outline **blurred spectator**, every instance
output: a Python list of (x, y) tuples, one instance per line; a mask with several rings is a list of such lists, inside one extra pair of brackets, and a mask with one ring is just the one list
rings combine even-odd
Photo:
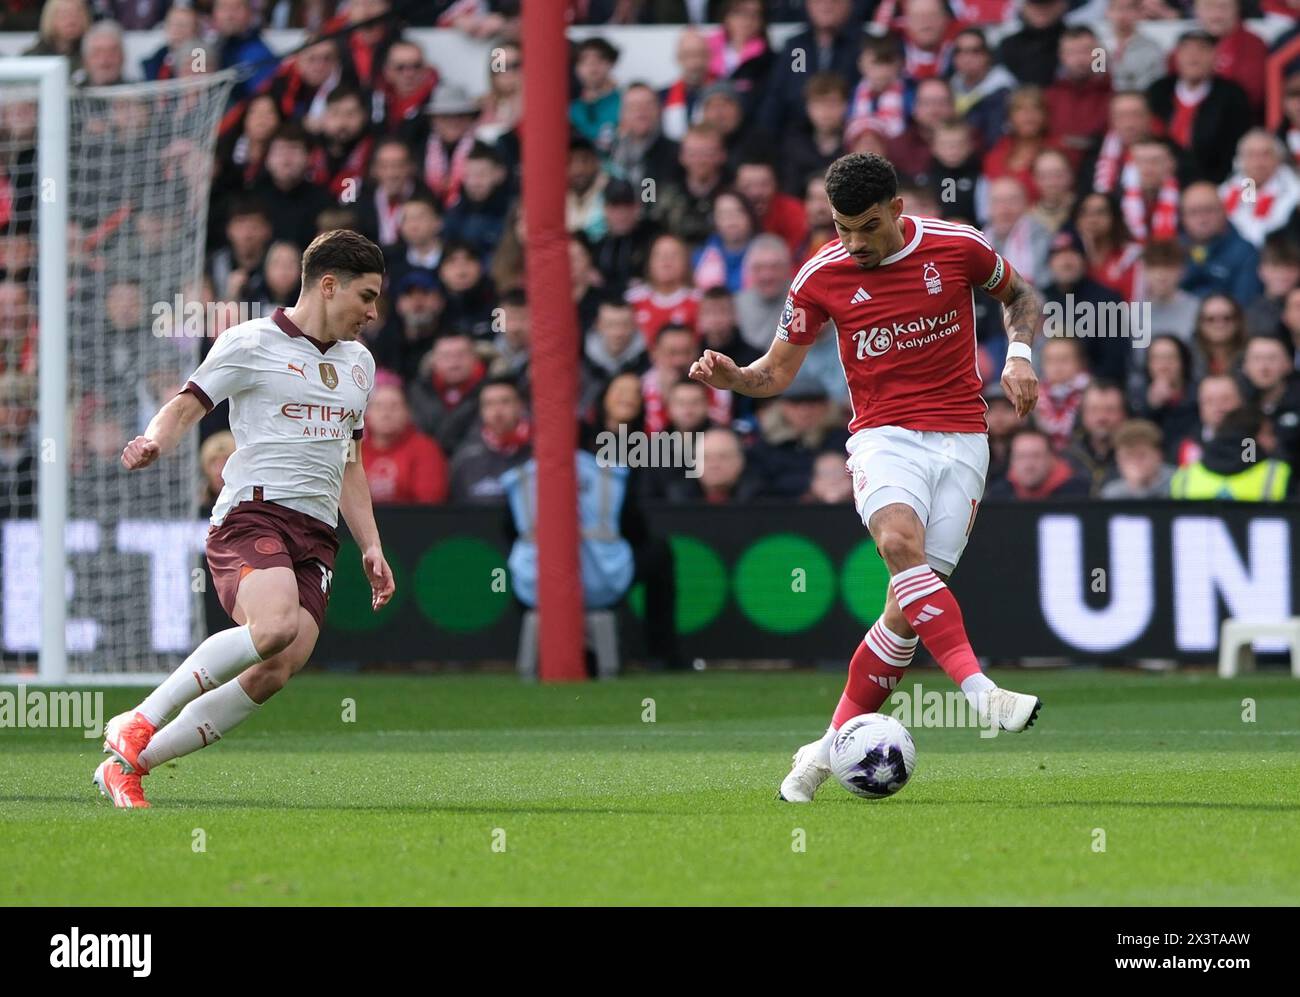
[(203, 486), (200, 495), (200, 515), (208, 518), (224, 486), (223, 472), (225, 464), (236, 450), (234, 435), (228, 431), (219, 431), (207, 437), (202, 443), (199, 450), (199, 464), (203, 479)]
[(1115, 449), (1118, 477), (1102, 486), (1098, 496), (1104, 499), (1140, 499), (1165, 498), (1169, 496), (1170, 484), (1176, 469), (1163, 461), (1161, 431), (1154, 423), (1141, 419), (1133, 419), (1122, 424), (1115, 433)]
[(417, 43), (399, 40), (394, 42), (388, 49), (384, 59), (382, 76), (379, 86), (375, 88), (375, 102), (373, 116), (379, 123), (381, 133), (399, 138), (408, 146), (427, 135), (427, 123), (424, 119), (424, 110), (432, 94), (438, 79), (438, 73), (426, 64), (422, 48)]
[(1025, 0), (1020, 10), (1021, 30), (1004, 38), (998, 50), (999, 61), (1022, 83), (1045, 87), (1050, 86), (1056, 76), (1060, 39), (1065, 27), (1063, 18), (1069, 6), (1066, 0)]
[(331, 92), (340, 85), (357, 86), (357, 80), (345, 76), (337, 48), (332, 42), (321, 41), (306, 48), (281, 63), (267, 91), (275, 100), (286, 117), (299, 123), (308, 134), (320, 134), (324, 126), (326, 100)]
[(1136, 301), (1143, 247), (1132, 238), (1116, 202), (1101, 193), (1091, 193), (1082, 199), (1075, 210), (1072, 222), (1085, 248), (1089, 277), (1120, 295), (1123, 300)]
[(397, 245), (400, 239), (400, 218), (402, 205), (418, 193), (432, 196), (416, 178), (416, 171), (406, 141), (390, 135), (376, 143), (370, 166), (371, 178), (361, 185), (355, 201), (363, 233), (383, 249), (389, 249)]
[(659, 94), (662, 111), (662, 129), (666, 137), (676, 142), (681, 142), (698, 109), (698, 102), (702, 91), (714, 78), (710, 71), (711, 51), (709, 42), (705, 35), (695, 28), (687, 27), (679, 33), (676, 50), (676, 62), (681, 74), (671, 85)]
[(693, 259), (693, 284), (699, 291), (718, 286), (724, 286), (734, 293), (742, 289), (743, 265), (758, 229), (758, 218), (747, 199), (734, 190), (726, 189), (718, 193), (713, 204), (713, 233), (695, 253)]
[[(744, 366), (758, 359), (766, 350), (766, 344), (761, 351), (742, 339), (737, 323), (737, 309), (735, 300), (729, 291), (720, 287), (707, 290), (701, 296), (698, 309), (696, 331), (701, 343), (701, 349), (710, 349), (726, 354), (739, 366)], [(737, 396), (735, 400), (738, 405), (751, 400), (744, 396)], [(769, 331), (769, 336), (774, 335), (774, 325)]]
[(644, 431), (642, 394), (640, 376), (632, 373), (624, 373), (616, 376), (609, 381), (599, 399), (593, 423), (584, 429), (585, 441), (583, 446), (595, 446), (594, 440), (603, 432), (618, 434), (620, 427), (625, 427), (627, 433)]
[(571, 233), (568, 240), (571, 286), (570, 294), (577, 313), (579, 329), (584, 329), (595, 321), (597, 307), (605, 292), (604, 277), (595, 266), (590, 243), (579, 233)]
[[(685, 378), (691, 364), (699, 354), (695, 335), (687, 326), (667, 325), (661, 331), (651, 349), (651, 367), (642, 376), (642, 392), (644, 403), (644, 427), (647, 432), (662, 431), (668, 423), (667, 398), (672, 386)], [(710, 387), (709, 417), (712, 421), (722, 425), (730, 424), (731, 392)]]
[(211, 25), (219, 40), (219, 62), (222, 69), (238, 65), (250, 67), (252, 72), (236, 82), (230, 98), (232, 104), (245, 99), (258, 91), (275, 73), (277, 60), (274, 54), (261, 38), (260, 31), (247, 0), (213, 0), (212, 7)]
[(812, 76), (804, 88), (807, 127), (796, 130), (789, 145), (782, 150), (782, 190), (793, 197), (801, 198), (808, 176), (824, 172), (830, 163), (846, 152), (843, 142), (849, 93), (845, 82), (833, 74), (825, 73)]
[(491, 313), (495, 303), (495, 294), (475, 248), (467, 244), (448, 241), (444, 245), (437, 272), (444, 294), (446, 304), (443, 319), (446, 329), (467, 333), (477, 339), (490, 338)]
[(830, 451), (824, 451), (816, 455), (813, 464), (812, 477), (808, 489), (799, 499), (804, 503), (831, 504), (846, 504), (853, 501), (852, 480), (846, 469), (843, 455)]
[(441, 264), (444, 251), (442, 213), (438, 203), (428, 191), (421, 191), (414, 194), (401, 205), (398, 212), (399, 241), (385, 252), (386, 267), (386, 285), (390, 288), (396, 287), (408, 273), (420, 271), (433, 275)]
[(273, 137), (281, 126), (281, 114), (274, 100), (268, 93), (254, 97), (242, 106), (243, 112), (235, 126), (219, 136), (216, 151), (216, 169), (213, 177), (212, 196), (218, 207), (215, 217), (221, 220), (220, 207), (233, 192), (245, 190), (252, 186), (261, 173)]
[(1013, 405), (1005, 396), (999, 393), (986, 398), (987, 409), (986, 416), (990, 454), (990, 461), (986, 480), (992, 482), (1005, 476), (1009, 466), (1011, 438), (1021, 424)]
[(526, 276), (524, 246), (526, 242), (526, 227), (522, 201), (516, 197), (506, 216), (502, 239), (492, 256), (490, 275), (494, 285), (500, 293), (525, 288)]
[(594, 265), (612, 286), (621, 287), (629, 284), (645, 270), (651, 240), (656, 233), (656, 227), (645, 215), (642, 208), (642, 200), (635, 188), (625, 180), (612, 180), (605, 186), (603, 201), (605, 235), (591, 247)]
[(1046, 148), (1061, 148), (1056, 139), (1050, 135), (1051, 122), (1042, 89), (1032, 86), (1026, 86), (1013, 91), (1008, 100), (1007, 109), (1008, 133), (992, 147), (984, 158), (984, 172), (991, 179), (1008, 177), (1019, 180), (1031, 202), (1039, 195), (1033, 179), (1033, 165), (1038, 154)]
[(1193, 338), (1196, 348), (1196, 360), (1199, 367), (1195, 373), (1197, 378), (1209, 374), (1235, 374), (1245, 349), (1245, 323), (1242, 317), (1242, 307), (1225, 294), (1213, 294), (1201, 302), (1200, 312), (1196, 319), (1196, 334)]
[(1288, 339), (1297, 357), (1297, 369), (1300, 369), (1300, 286), (1288, 291), (1283, 301), (1283, 306), (1280, 321), (1280, 333)]
[(791, 282), (792, 258), (784, 242), (774, 235), (762, 235), (754, 240), (744, 262), (744, 267), (747, 277), (744, 288), (734, 298), (736, 318), (742, 340), (761, 354), (770, 347), (785, 303), (785, 298)]
[(946, 77), (950, 74), (954, 36), (961, 26), (956, 23), (945, 0), (909, 0), (903, 8), (903, 34), (906, 76), (914, 80), (936, 77)]
[(1196, 332), (1201, 303), (1197, 297), (1179, 287), (1183, 276), (1185, 255), (1181, 245), (1173, 240), (1150, 241), (1143, 250), (1141, 280), (1145, 295), (1151, 306), (1151, 329), (1155, 334), (1167, 333), (1175, 336), (1185, 343), (1191, 343)]
[(1174, 53), (1175, 71), (1156, 81), (1147, 91), (1147, 100), (1155, 116), (1165, 123), (1167, 135), (1178, 147), (1191, 153), (1197, 166), (1198, 178), (1217, 184), (1227, 178), (1238, 139), (1249, 128), (1251, 113), (1246, 94), (1236, 83), (1215, 74), (1215, 41), (1208, 33), (1192, 30), (1180, 37)]
[(570, 232), (580, 232), (594, 242), (605, 235), (603, 192), (610, 176), (601, 170), (599, 157), (593, 144), (585, 138), (576, 135), (570, 140), (567, 173), (566, 214), (566, 226)]
[[(1048, 305), (1046, 334), (1085, 338), (1089, 369), (1096, 375), (1122, 382), (1127, 375), (1129, 350), (1127, 312), (1117, 307), (1123, 300), (1120, 295), (1090, 277), (1083, 242), (1073, 229), (1064, 229), (1053, 237), (1049, 246), (1048, 265), (1050, 281), (1042, 290), (1044, 300)], [(1055, 306), (1055, 314), (1061, 318), (1055, 322), (1051, 306)]]
[(679, 152), (682, 180), (678, 183), (657, 186), (657, 199), (652, 214), (653, 220), (673, 235), (694, 243), (702, 242), (709, 235), (713, 199), (725, 184), (724, 166), (726, 155), (721, 136), (716, 129), (706, 125), (692, 125), (683, 138)]
[(586, 411), (604, 391), (609, 381), (623, 373), (643, 374), (650, 366), (644, 340), (637, 328), (631, 305), (612, 294), (600, 302), (594, 326), (585, 331), (583, 370), (580, 404), (581, 410)]
[(440, 329), (445, 306), (445, 297), (435, 275), (425, 269), (413, 269), (406, 272), (395, 285), (391, 285), (392, 313), (377, 342), (370, 347), (378, 365), (397, 373), (405, 384), (418, 378), (422, 359), (432, 347)]
[(857, 60), (861, 43), (862, 25), (854, 19), (851, 0), (807, 0), (808, 29), (791, 36), (774, 62), (766, 84), (766, 95), (759, 113), (759, 124), (772, 136), (786, 135), (799, 122), (803, 114), (803, 84), (812, 73), (833, 72), (841, 76), (851, 88), (858, 83)]
[(232, 201), (226, 224), (226, 246), (218, 250), (210, 256), (207, 271), (219, 296), (223, 299), (253, 301), (264, 291), (262, 265), (272, 237), (272, 229), (268, 211), (262, 202), (248, 195)]
[(0, 519), (30, 519), (36, 516), (35, 484), (36, 480), (36, 457), (31, 429), (36, 414), (37, 386), (34, 374), (5, 370), (0, 376)]
[[(1135, 143), (1152, 138), (1152, 116), (1142, 93), (1119, 91), (1110, 96), (1108, 112), (1108, 126), (1095, 157), (1085, 161), (1079, 173), (1083, 187), (1118, 198), (1159, 190), (1160, 182), (1141, 183), (1133, 154)], [(1135, 219), (1129, 218), (1126, 205), (1126, 218), (1132, 230)], [(1174, 172), (1171, 164), (1167, 174), (1172, 177)], [(1176, 197), (1177, 187), (1175, 182), (1174, 193)]]
[(1121, 178), (1121, 208), (1127, 227), (1136, 241), (1172, 239), (1178, 235), (1179, 205), (1179, 188), (1176, 173), (1176, 160), (1171, 147), (1162, 139), (1139, 139), (1131, 147), (1133, 186), (1127, 182), (1128, 170)]
[(896, 37), (892, 35), (877, 36), (863, 35), (858, 64), (862, 76), (853, 93), (848, 115), (847, 134), (856, 134), (859, 130), (872, 129), (888, 140), (900, 137), (907, 125), (908, 100), (903, 75), (903, 52)]
[(1241, 0), (1195, 0), (1193, 7), (1198, 26), (1215, 39), (1213, 66), (1216, 74), (1240, 86), (1248, 98), (1253, 111), (1257, 113), (1263, 109), (1268, 55), (1268, 47), (1265, 42), (1246, 28), (1241, 21)]
[[(914, 179), (929, 189), (942, 206), (942, 217), (975, 226), (987, 216), (987, 182), (983, 176), (983, 169), (970, 126), (960, 119), (941, 123), (934, 131), (931, 159), (925, 171)], [(1068, 163), (1065, 171), (1068, 178)]]
[(807, 232), (807, 222), (802, 199), (779, 191), (777, 171), (773, 161), (764, 154), (753, 152), (742, 159), (736, 171), (735, 188), (749, 201), (758, 217), (762, 231), (780, 236), (793, 253), (803, 241)]
[(763, 85), (769, 75), (773, 58), (767, 35), (767, 19), (763, 0), (727, 0), (723, 8), (720, 26), (707, 36), (709, 54), (708, 71), (712, 78), (729, 80), (746, 101), (747, 108), (752, 105), (753, 97)]
[(91, 24), (91, 15), (85, 0), (46, 0), (41, 12), (37, 39), (35, 43), (23, 51), (22, 55), (60, 55), (69, 59), (69, 74), (76, 73), (82, 66), (82, 39)]
[[(805, 190), (804, 204), (808, 225), (808, 235), (803, 245), (794, 253), (793, 258), (800, 261), (805, 261), (830, 242), (838, 238), (825, 189), (824, 176), (818, 175), (809, 178)], [(905, 210), (912, 211), (911, 205), (905, 205)]]
[(486, 365), (476, 356), (471, 338), (463, 333), (452, 333), (438, 338), (420, 366), (420, 377), (408, 386), (408, 399), (413, 420), (420, 430), (435, 439), (445, 454), (454, 454), (467, 435), (478, 414), (480, 387), (486, 375)]
[(1300, 456), (1300, 375), (1295, 368), (1290, 344), (1272, 336), (1255, 336), (1248, 340), (1242, 362), (1241, 379), (1244, 402), (1271, 422), (1276, 439), (1276, 445), (1270, 455), (1288, 462)]
[(1197, 428), (1177, 442), (1176, 463), (1180, 466), (1186, 466), (1200, 459), (1205, 445), (1213, 438), (1227, 415), (1242, 406), (1241, 391), (1235, 378), (1229, 375), (1208, 375), (1200, 382), (1197, 389)]
[(733, 174), (751, 134), (761, 137), (755, 141), (768, 142), (771, 138), (760, 130), (749, 126), (746, 121), (744, 105), (738, 92), (731, 82), (715, 82), (705, 89), (699, 99), (698, 123), (713, 129), (720, 136), (725, 152), (726, 171)]
[(384, 63), (387, 50), (398, 37), (400, 29), (396, 19), (375, 20), (390, 12), (391, 6), (389, 0), (349, 0), (344, 11), (321, 26), (321, 33), (326, 34), (340, 30), (346, 25), (356, 25), (365, 22), (376, 21), (366, 27), (356, 29), (345, 36), (337, 43), (344, 72), (367, 88), (373, 87)]
[(667, 495), (669, 501), (680, 504), (701, 503), (713, 505), (742, 505), (759, 494), (760, 483), (747, 464), (746, 456), (739, 437), (731, 428), (719, 427), (704, 432), (699, 439), (696, 457), (698, 477), (675, 476), (671, 481)]
[(497, 334), (492, 346), (497, 356), (489, 368), (489, 374), (494, 377), (509, 376), (527, 397), (530, 391), (530, 367), (531, 330), (530, 311), (523, 289), (513, 289), (499, 296), (499, 322), (494, 318), (493, 327)]
[(1032, 284), (1041, 288), (1047, 276), (1046, 260), (1048, 248), (1053, 238), (1038, 220), (1029, 213), (1027, 196), (1021, 182), (1009, 176), (992, 181), (989, 185), (988, 220), (983, 232), (993, 248), (1005, 258), (1017, 272)]
[(1229, 225), (1215, 187), (1207, 182), (1189, 184), (1182, 196), (1181, 213), (1189, 262), (1182, 284), (1184, 289), (1203, 298), (1210, 293), (1223, 293), (1239, 302), (1254, 300), (1261, 290), (1257, 271), (1258, 251)]
[[(1245, 322), (1248, 335), (1277, 334), (1282, 320), (1284, 303), (1291, 290), (1300, 285), (1300, 246), (1282, 236), (1275, 236), (1266, 240), (1261, 250), (1258, 273), (1264, 292), (1245, 308)], [(1290, 333), (1283, 329), (1282, 335), (1290, 340)]]
[(1286, 495), (1292, 469), (1284, 462), (1259, 455), (1255, 444), (1261, 428), (1259, 415), (1243, 407), (1227, 414), (1216, 432), (1206, 444), (1200, 458), (1176, 471), (1170, 483), (1171, 498), (1200, 500), (1219, 499), (1242, 501), (1278, 501)]
[(1005, 66), (995, 63), (983, 31), (977, 28), (968, 28), (955, 35), (953, 50), (953, 74), (950, 80), (954, 111), (978, 131), (980, 151), (989, 149), (1002, 137), (1006, 118), (1006, 104), (1011, 91), (1019, 82)]
[[(1281, 104), (1282, 118), (1277, 130), (1278, 137), (1282, 140), (1289, 153), (1288, 162), (1295, 169), (1300, 170), (1300, 69), (1292, 68), (1283, 82)], [(1300, 228), (1293, 217), (1292, 228), (1300, 234)]]
[(485, 380), (478, 396), (479, 419), (476, 429), (457, 449), (452, 460), (450, 492), (453, 502), (495, 503), (503, 500), (504, 486), (501, 477), (506, 471), (527, 461), (531, 455), (531, 428), (519, 390), (508, 378)]
[(574, 70), (579, 86), (579, 94), (570, 104), (570, 122), (573, 128), (603, 156), (611, 150), (619, 122), (621, 95), (612, 77), (612, 70), (619, 57), (619, 51), (604, 38), (593, 36), (581, 40), (574, 48)]
[(749, 460), (761, 484), (763, 495), (796, 498), (804, 494), (810, 486), (816, 456), (824, 450), (836, 453), (843, 471), (845, 446), (848, 436), (841, 414), (833, 404), (824, 386), (812, 376), (798, 376), (776, 402), (768, 404), (759, 412), (760, 440), (748, 450)]
[(125, 53), (122, 26), (113, 20), (102, 20), (93, 24), (86, 32), (81, 40), (82, 67), (73, 73), (71, 81), (74, 86), (88, 86), (93, 87), (118, 85), (124, 82)]
[(431, 130), (420, 160), (423, 164), (422, 176), (425, 183), (441, 201), (443, 207), (448, 207), (458, 198), (468, 156), (475, 143), (473, 128), (478, 109), (475, 103), (461, 87), (444, 79), (437, 87), (427, 108)]
[(1115, 473), (1113, 434), (1127, 417), (1124, 392), (1119, 384), (1095, 378), (1085, 391), (1081, 404), (1074, 444), (1063, 454), (1074, 466), (1083, 472), (1089, 483), (1089, 494), (1096, 494), (1101, 485)]
[(498, 41), (489, 52), (488, 91), (481, 100), (482, 110), (478, 118), (475, 133), (481, 141), (492, 143), (519, 126), (523, 108), (523, 85), (522, 49), (516, 41)]
[(341, 86), (331, 91), (326, 100), (326, 109), (318, 144), (314, 151), (312, 167), (315, 178), (324, 180), (328, 190), (335, 198), (353, 200), (367, 175), (374, 138), (370, 131), (368, 111), (361, 90)]
[(1048, 434), (1032, 427), (1022, 427), (1011, 436), (1008, 470), (1005, 477), (990, 482), (986, 492), (986, 500), (1036, 501), (1057, 498), (1085, 497), (1089, 492), (1088, 482), (1071, 467), (1068, 461), (1053, 452)]
[(1145, 351), (1135, 350), (1133, 354), (1134, 371), (1129, 383), (1130, 410), (1137, 416), (1156, 425), (1169, 448), (1169, 458), (1175, 459), (1178, 445), (1183, 438), (1195, 432), (1197, 417), (1191, 350), (1183, 340), (1168, 334), (1156, 334)]
[(264, 277), (262, 292), (256, 300), (271, 308), (275, 306), (289, 307), (296, 303), (300, 290), (302, 259), (302, 251), (294, 244), (287, 242), (275, 242), (268, 248), (263, 269)]
[(482, 260), (487, 261), (500, 240), (504, 229), (510, 194), (506, 184), (506, 171), (499, 155), (493, 148), (482, 143), (475, 143), (466, 161), (459, 197), (447, 211), (444, 220), (444, 231), (448, 239), (466, 243), (475, 248)]
[(1300, 202), (1300, 180), (1287, 161), (1287, 150), (1277, 136), (1262, 128), (1255, 128), (1245, 134), (1237, 145), (1238, 170), (1219, 188), (1228, 219), (1235, 231), (1257, 248), (1262, 247), (1267, 236), (1285, 227)]
[(269, 141), (261, 174), (251, 188), (252, 192), (268, 209), (273, 239), (287, 241), (303, 247), (309, 245), (316, 233), (316, 217), (332, 203), (328, 194), (319, 186), (308, 180), (310, 138), (297, 122), (288, 122), (279, 127)]
[(659, 331), (670, 323), (693, 328), (698, 306), (698, 293), (690, 283), (690, 265), (686, 247), (682, 240), (674, 235), (664, 234), (657, 237), (652, 244), (645, 272), (645, 282), (629, 288), (626, 297), (633, 307), (637, 325), (648, 347), (653, 349)]
[(1111, 84), (1109, 76), (1105, 71), (1105, 52), (1092, 28), (1074, 24), (1062, 32), (1059, 44), (1059, 74), (1046, 88), (1044, 98), (1053, 132), (1076, 163), (1089, 151), (1107, 130)]
[(376, 505), (395, 504), (439, 504), (446, 500), (448, 489), (448, 469), (443, 451), (432, 438), (420, 432), (412, 423), (399, 378), (380, 370), (365, 413), (365, 429), (361, 453), (372, 500)]
[[(951, 88), (942, 78), (929, 78), (919, 82), (916, 87), (910, 122), (901, 133), (887, 142), (883, 151), (894, 165), (901, 179), (908, 181), (925, 170), (931, 159), (935, 129), (955, 116)], [(875, 129), (868, 128), (863, 134), (868, 134)], [(851, 151), (864, 151), (854, 147)]]
[(1113, 42), (1107, 67), (1116, 91), (1144, 91), (1161, 76), (1165, 56), (1162, 47), (1141, 30), (1142, 16), (1142, 0), (1109, 0), (1107, 7), (1107, 19), (1112, 30)]
[(1035, 158), (1032, 170), (1033, 183), (1038, 192), (1038, 198), (1031, 210), (1032, 215), (1053, 235), (1070, 221), (1077, 205), (1074, 172), (1068, 156), (1057, 149), (1043, 149)]
[(646, 84), (637, 83), (629, 86), (623, 92), (617, 129), (607, 158), (606, 169), (610, 175), (628, 181), (639, 189), (644, 179), (650, 176), (659, 184), (676, 177), (679, 152), (678, 143), (663, 135), (660, 124), (660, 109), (656, 92)]
[(1034, 424), (1049, 436), (1054, 450), (1061, 451), (1071, 439), (1084, 391), (1091, 379), (1086, 367), (1084, 353), (1080, 341), (1070, 338), (1050, 338), (1044, 342), (1041, 351), (1041, 369), (1042, 375), (1038, 403), (1033, 413)]
[(27, 284), (14, 279), (0, 280), (0, 371), (33, 374), (37, 373), (37, 339), (36, 308), (30, 297)]

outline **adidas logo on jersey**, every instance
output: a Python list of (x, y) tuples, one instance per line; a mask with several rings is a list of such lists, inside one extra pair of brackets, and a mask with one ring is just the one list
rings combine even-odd
[(871, 300), (871, 296), (861, 287), (859, 286), (856, 292), (853, 296), (851, 300), (852, 303), (862, 303)]
[(925, 604), (922, 608), (922, 612), (916, 617), (916, 622), (924, 623), (942, 614), (942, 610), (929, 604)]

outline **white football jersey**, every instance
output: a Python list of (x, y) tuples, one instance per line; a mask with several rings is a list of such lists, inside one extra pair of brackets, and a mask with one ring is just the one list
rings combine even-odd
[(364, 413), (374, 383), (375, 365), (371, 353), (358, 342), (319, 343), (299, 330), (281, 308), (272, 315), (236, 325), (222, 333), (185, 386), (209, 409), (225, 399), (230, 399), (230, 426), (237, 447), (223, 469), (224, 486), (210, 516), (216, 526), (236, 504), (256, 497), (292, 508), (336, 527), (344, 468), (352, 439), (361, 439)]

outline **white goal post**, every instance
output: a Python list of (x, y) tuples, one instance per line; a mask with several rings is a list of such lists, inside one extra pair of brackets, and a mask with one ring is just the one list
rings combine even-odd
[(236, 72), (191, 75), (168, 81), (99, 88), (73, 88), (63, 57), (0, 58), (0, 412), (0, 684), (153, 684), (175, 667), (203, 636), (201, 548), (196, 437), (145, 472), (127, 473), (116, 456), (199, 361), (202, 338), (180, 322), (180, 306), (202, 299), (208, 199), (217, 131)]

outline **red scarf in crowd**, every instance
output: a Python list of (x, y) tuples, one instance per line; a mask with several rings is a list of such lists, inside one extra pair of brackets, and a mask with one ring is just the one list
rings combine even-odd
[(1150, 240), (1168, 240), (1177, 237), (1178, 222), (1179, 188), (1176, 180), (1170, 177), (1162, 185), (1151, 213), (1148, 226), (1146, 201), (1140, 188), (1136, 183), (1125, 183), (1121, 203), (1121, 208), (1124, 219), (1135, 240), (1144, 243)]
[(869, 89), (867, 81), (863, 78), (854, 90), (849, 117), (849, 123), (863, 122), (887, 138), (897, 138), (906, 128), (906, 117), (904, 107), (904, 87), (900, 80), (882, 93), (875, 93)]
[[(1275, 193), (1269, 192), (1263, 187), (1255, 189), (1254, 216), (1260, 219), (1267, 217), (1276, 199)], [(1224, 198), (1225, 213), (1232, 215), (1240, 204), (1243, 197), (1243, 189), (1241, 184), (1235, 184)]]
[(431, 374), (431, 382), (435, 391), (446, 406), (453, 407), (460, 403), (475, 387), (482, 380), (486, 373), (486, 368), (482, 360), (476, 360), (474, 367), (469, 377), (463, 382), (453, 385), (449, 383), (439, 375), (435, 368)]
[(1194, 123), (1197, 110), (1209, 93), (1210, 85), (1208, 81), (1194, 88), (1185, 88), (1181, 83), (1175, 86), (1173, 97), (1174, 104), (1173, 113), (1168, 126), (1168, 136), (1182, 148), (1187, 149), (1191, 147)]
[(530, 422), (521, 418), (513, 430), (503, 433), (496, 433), (484, 424), (481, 429), (481, 436), (486, 446), (493, 451), (507, 456), (512, 455), (529, 443), (531, 434)]
[(459, 141), (449, 158), (442, 141), (435, 132), (427, 143), (424, 167), (424, 183), (441, 199), (444, 206), (449, 208), (458, 197), (467, 159), (476, 139), (471, 130)]

